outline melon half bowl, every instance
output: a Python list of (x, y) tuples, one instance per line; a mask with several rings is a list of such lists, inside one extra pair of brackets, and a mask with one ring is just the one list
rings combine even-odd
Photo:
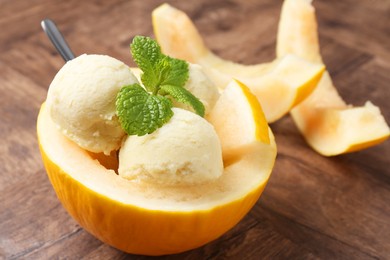
[(72, 217), (85, 229), (103, 242), (128, 253), (148, 255), (161, 255), (177, 253), (199, 247), (219, 237), (238, 223), (255, 204), (265, 187), (273, 167), (276, 155), (275, 141), (271, 131), (269, 144), (259, 142), (250, 149), (241, 149), (240, 154), (224, 162), (224, 173), (218, 180), (205, 184), (193, 186), (165, 186), (129, 181), (117, 175), (116, 170), (118, 166), (116, 156), (105, 156), (101, 154), (93, 154), (84, 150), (63, 136), (57, 129), (43, 103), (38, 117), (37, 130), (41, 153), (48, 176), (59, 199)]

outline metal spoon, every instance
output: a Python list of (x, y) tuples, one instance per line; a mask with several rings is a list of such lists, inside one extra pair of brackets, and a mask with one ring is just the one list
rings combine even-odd
[(45, 19), (41, 21), (41, 26), (44, 31), (50, 40), (64, 60), (67, 61), (71, 60), (75, 58), (75, 56), (56, 25), (51, 19)]

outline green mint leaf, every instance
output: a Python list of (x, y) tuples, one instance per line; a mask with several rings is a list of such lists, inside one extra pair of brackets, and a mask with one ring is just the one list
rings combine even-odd
[(157, 95), (152, 95), (143, 89), (141, 85), (137, 84), (133, 84), (128, 86), (124, 86), (117, 95), (116, 104), (116, 108), (120, 123), (122, 127), (128, 135), (136, 135), (140, 136), (154, 132), (157, 129), (170, 120), (173, 115), (172, 109), (172, 103), (168, 98)]
[(205, 113), (205, 109), (203, 103), (190, 92), (186, 89), (182, 87), (171, 85), (163, 85), (162, 87), (161, 85), (160, 93), (164, 94), (168, 94), (175, 99), (180, 102), (191, 106), (197, 114), (203, 117)]
[(159, 85), (171, 85), (181, 87), (183, 87), (187, 81), (189, 77), (189, 67), (187, 62), (183, 60), (175, 59), (165, 55), (164, 59), (168, 61), (169, 65), (169, 71), (162, 80), (161, 84)]
[(162, 55), (160, 47), (156, 41), (150, 38), (142, 36), (135, 36), (130, 46), (132, 55), (134, 60), (137, 64), (139, 68), (143, 71), (141, 78), (142, 82), (148, 91), (155, 92), (161, 81), (161, 72), (164, 66), (167, 65), (161, 63)]

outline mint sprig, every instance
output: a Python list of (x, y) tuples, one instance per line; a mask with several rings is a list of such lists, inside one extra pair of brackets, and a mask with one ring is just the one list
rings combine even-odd
[(182, 60), (172, 58), (161, 53), (160, 47), (156, 41), (150, 38), (142, 36), (136, 36), (130, 46), (131, 51), (134, 60), (142, 71), (141, 80), (145, 89), (139, 84), (133, 84), (122, 88), (118, 94), (116, 100), (116, 108), (118, 117), (122, 127), (127, 134), (140, 136), (151, 133), (170, 120), (173, 115), (171, 99), (191, 106), (198, 115), (204, 116), (205, 111), (203, 103), (184, 87), (189, 75), (188, 63)]

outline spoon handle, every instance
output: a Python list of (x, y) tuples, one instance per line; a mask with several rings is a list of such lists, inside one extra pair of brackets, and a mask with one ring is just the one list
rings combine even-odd
[(55, 47), (64, 60), (67, 61), (71, 60), (75, 58), (75, 56), (56, 25), (52, 20), (48, 19), (44, 19), (41, 23), (41, 26), (44, 31)]

